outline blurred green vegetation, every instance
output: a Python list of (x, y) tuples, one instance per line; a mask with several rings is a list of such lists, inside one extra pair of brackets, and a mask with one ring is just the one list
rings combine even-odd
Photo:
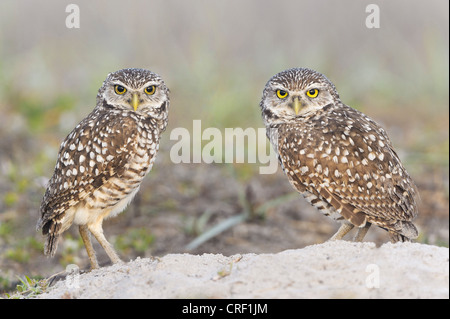
[[(41, 132), (43, 130), (48, 129), (58, 124), (62, 114), (67, 111), (73, 109), (75, 97), (67, 95), (60, 96), (53, 100), (52, 100), (50, 104), (44, 104), (40, 98), (36, 96), (29, 96), (18, 97), (17, 104), (17, 110), (26, 120), (26, 124), (31, 133)], [(6, 99), (12, 105), (16, 104), (13, 101)]]
[(119, 251), (124, 253), (128, 255), (133, 252), (134, 253), (143, 253), (149, 250), (150, 247), (154, 240), (154, 237), (148, 229), (144, 228), (135, 228), (127, 230), (122, 234), (117, 236), (115, 242), (115, 246)]
[(25, 263), (29, 262), (32, 253), (41, 253), (44, 247), (42, 242), (37, 240), (35, 237), (28, 236), (20, 240), (15, 243), (14, 247), (7, 249), (5, 253), (5, 257), (19, 263)]

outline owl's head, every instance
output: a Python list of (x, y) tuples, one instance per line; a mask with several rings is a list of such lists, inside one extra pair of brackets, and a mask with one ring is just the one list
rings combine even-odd
[(97, 95), (97, 107), (102, 107), (126, 110), (131, 110), (145, 116), (149, 115), (158, 119), (166, 118), (169, 106), (169, 90), (160, 76), (148, 70), (133, 68), (127, 68), (109, 74), (105, 80)]
[(266, 124), (274, 124), (283, 122), (310, 114), (332, 103), (340, 102), (339, 96), (334, 85), (322, 74), (307, 68), (293, 68), (281, 72), (273, 76), (266, 84), (260, 104), (262, 111), (263, 118)]

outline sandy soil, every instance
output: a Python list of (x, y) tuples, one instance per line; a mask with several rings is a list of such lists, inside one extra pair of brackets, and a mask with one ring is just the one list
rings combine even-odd
[(287, 250), (274, 254), (248, 254), (225, 256), (218, 254), (193, 255), (189, 254), (169, 254), (159, 258), (138, 258), (130, 262), (118, 264), (81, 274), (76, 273), (55, 284), (48, 293), (42, 294), (39, 298), (235, 298), (449, 298), (449, 248), (413, 243), (385, 244), (377, 248), (372, 242), (356, 243), (344, 241), (338, 241), (309, 246), (302, 249)]

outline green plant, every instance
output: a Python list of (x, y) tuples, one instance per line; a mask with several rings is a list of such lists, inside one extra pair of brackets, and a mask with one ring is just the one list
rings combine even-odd
[(18, 278), (20, 282), (16, 287), (17, 291), (12, 294), (6, 293), (6, 297), (10, 299), (17, 299), (32, 298), (47, 291), (49, 285), (47, 279), (35, 278), (31, 278), (25, 275), (24, 278)]

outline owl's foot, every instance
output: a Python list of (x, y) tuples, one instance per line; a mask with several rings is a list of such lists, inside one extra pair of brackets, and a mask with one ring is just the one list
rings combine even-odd
[(353, 229), (354, 225), (345, 223), (343, 223), (336, 233), (327, 241), (341, 240), (349, 231)]
[(366, 222), (365, 226), (361, 228), (358, 228), (358, 230), (356, 234), (353, 239), (354, 242), (361, 242), (365, 236), (369, 229), (372, 223)]

